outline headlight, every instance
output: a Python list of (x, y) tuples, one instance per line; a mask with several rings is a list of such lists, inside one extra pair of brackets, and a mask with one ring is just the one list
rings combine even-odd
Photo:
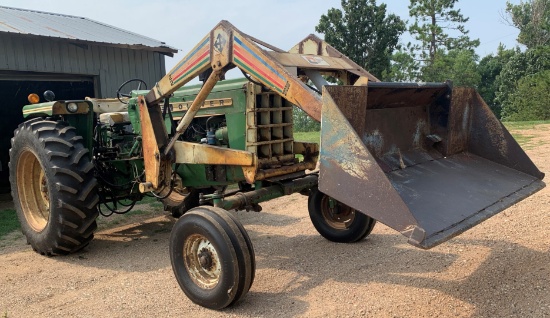
[(40, 98), (39, 97), (37, 94), (33, 93), (29, 95), (28, 96), (28, 100), (31, 104), (35, 104), (39, 103)]
[(66, 108), (69, 113), (74, 113), (78, 111), (78, 105), (75, 103), (71, 102), (66, 105)]

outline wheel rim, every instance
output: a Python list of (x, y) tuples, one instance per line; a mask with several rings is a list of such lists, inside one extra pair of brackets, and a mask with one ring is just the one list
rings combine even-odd
[(20, 205), (24, 216), (28, 224), (34, 231), (39, 232), (43, 230), (48, 223), (50, 215), (50, 209), (49, 190), (45, 173), (35, 154), (29, 150), (24, 150), (21, 154), (17, 166), (17, 187)]
[(215, 287), (219, 281), (221, 273), (221, 264), (218, 253), (210, 241), (205, 236), (197, 234), (193, 234), (186, 239), (183, 248), (183, 257), (186, 268), (192, 280), (200, 287), (204, 289), (211, 289)]
[(324, 195), (321, 201), (321, 212), (324, 219), (328, 225), (335, 229), (345, 230), (350, 227), (354, 220), (356, 211), (352, 208), (331, 198), (328, 196)]

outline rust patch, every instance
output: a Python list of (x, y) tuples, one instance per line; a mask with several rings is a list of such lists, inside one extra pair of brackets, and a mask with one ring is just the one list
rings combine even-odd
[(45, 28), (56, 33), (58, 33), (66, 36), (72, 39), (76, 39), (76, 37), (73, 37), (75, 36), (69, 34), (55, 29), (50, 27), (47, 27)]
[(255, 161), (255, 155), (251, 152), (202, 144), (178, 141), (174, 145), (174, 149), (176, 153), (176, 163), (197, 164), (222, 165), (253, 166)]
[(26, 34), (26, 32), (22, 32), (22, 31), (6, 23), (0, 21), (0, 25), (2, 25), (6, 26), (6, 27), (19, 32), (22, 33)]
[(376, 129), (370, 134), (366, 133), (363, 138), (363, 140), (366, 145), (377, 157), (381, 157), (383, 153), (384, 143), (384, 138), (383, 136), (378, 129)]

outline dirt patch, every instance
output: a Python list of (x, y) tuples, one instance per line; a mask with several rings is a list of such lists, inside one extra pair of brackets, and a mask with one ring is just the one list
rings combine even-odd
[[(147, 214), (159, 207), (150, 204), (138, 208), (147, 212), (125, 220), (121, 218), (105, 227), (84, 251), (67, 257), (43, 257), (34, 253), (21, 237), (12, 238), (12, 244), (0, 248), (0, 314), (9, 317), (126, 317), (130, 316), (281, 317), (550, 317), (550, 188), (545, 189), (450, 241), (426, 252), (408, 245), (403, 236), (379, 223), (367, 239), (355, 244), (338, 244), (329, 242), (320, 237), (312, 226), (307, 213), (307, 198), (297, 194), (262, 204), (265, 212), (236, 212), (251, 236), (256, 252), (257, 269), (255, 281), (248, 295), (238, 305), (220, 312), (208, 310), (193, 304), (184, 295), (173, 276), (168, 253), (168, 238), (175, 219), (162, 214)], [(542, 171), (550, 171), (550, 124), (528, 131), (532, 145), (527, 152)]]

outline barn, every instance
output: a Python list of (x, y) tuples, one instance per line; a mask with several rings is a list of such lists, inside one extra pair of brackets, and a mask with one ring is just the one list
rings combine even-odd
[(8, 191), (8, 167), (10, 140), (17, 125), (23, 121), (22, 107), (28, 103), (27, 96), (31, 93), (41, 94), (46, 90), (52, 90), (58, 100), (81, 99), (87, 96), (100, 98), (113, 97), (120, 84), (129, 79), (136, 78), (142, 79), (150, 86), (155, 84), (165, 73), (165, 56), (171, 56), (178, 51), (160, 41), (83, 17), (0, 6), (0, 193)]

